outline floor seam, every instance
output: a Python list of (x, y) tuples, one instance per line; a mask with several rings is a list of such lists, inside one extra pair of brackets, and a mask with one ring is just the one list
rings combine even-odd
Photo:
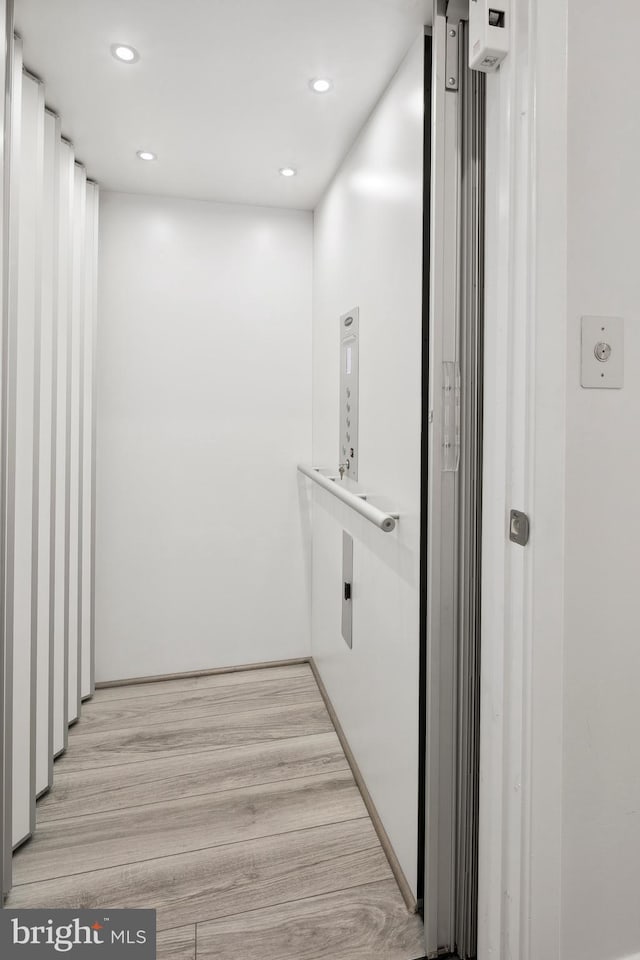
[[(316, 737), (337, 736), (333, 727), (330, 731), (311, 734), (305, 734), (280, 738), (276, 740), (251, 742), (238, 745), (178, 754), (170, 758), (177, 760), (187, 757), (197, 757), (212, 754), (218, 754), (247, 747), (264, 745), (265, 743), (276, 744), (293, 740), (303, 740)], [(133, 765), (140, 766), (144, 764), (158, 762), (156, 758), (142, 761), (130, 761), (109, 765), (110, 768), (121, 767), (128, 767)], [(68, 772), (58, 770), (57, 777), (72, 777), (82, 772), (97, 769), (95, 766), (90, 768), (80, 768)], [(71, 755), (67, 752), (63, 755), (67, 758)], [(55, 781), (52, 790), (55, 789)], [(62, 754), (59, 759), (62, 760)]]
[[(275, 739), (261, 740), (253, 740), (230, 746), (222, 746), (211, 750), (191, 751), (189, 755), (194, 755), (202, 753), (213, 753), (235, 748), (233, 747), (256, 746), (267, 743), (273, 743), (285, 740), (296, 739), (300, 739), (304, 736), (315, 736), (335, 732), (335, 728), (331, 724), (331, 730), (327, 730), (319, 731), (315, 734), (293, 735), (286, 737), (279, 737)], [(110, 767), (124, 765), (119, 763), (115, 764), (103, 764), (101, 765), (96, 763), (88, 767), (76, 767), (71, 773), (90, 772), (97, 769), (106, 769)], [(148, 762), (156, 760), (176, 759), (186, 754), (165, 753), (142, 761), (138, 760), (128, 761), (133, 764)], [(69, 751), (64, 755), (67, 762), (74, 756)]]
[(244, 843), (251, 843), (266, 839), (270, 839), (348, 823), (355, 823), (361, 821), (371, 821), (368, 815), (355, 817), (323, 823), (286, 831), (281, 831), (274, 834), (265, 834), (260, 836), (225, 842), (221, 844), (209, 845), (188, 850), (135, 860), (102, 867), (95, 867), (91, 869), (68, 874), (63, 874), (38, 880), (29, 880), (22, 882), (18, 881), (14, 884), (13, 889), (43, 883), (109, 870), (181, 856), (185, 856), (208, 850), (221, 849)]
[[(124, 808), (118, 808), (114, 810), (83, 814), (77, 814), (71, 817), (53, 819), (42, 821), (41, 826), (45, 828), (48, 824), (71, 820), (78, 820), (85, 821), (91, 817), (99, 817), (118, 813), (118, 809), (123, 810), (139, 810), (146, 807), (153, 807), (182, 802), (206, 796), (221, 796), (225, 794), (233, 794), (243, 791), (256, 790), (262, 787), (308, 779), (313, 781), (323, 778), (328, 780), (332, 777), (336, 777), (347, 770), (329, 774), (325, 773), (310, 774), (296, 778), (285, 778), (279, 781), (268, 781), (250, 786), (229, 788), (225, 790), (209, 793), (189, 795), (168, 800), (159, 800), (143, 803), (133, 804)], [(347, 768), (358, 794), (361, 795), (350, 768)], [(35, 833), (33, 839), (36, 839)]]
[[(228, 914), (208, 920), (198, 920), (197, 924), (211, 923), (211, 924), (224, 920), (228, 920), (234, 917), (242, 917), (250, 913), (266, 912), (270, 909), (317, 899), (349, 891), (350, 892), (359, 888), (363, 887), (389, 883), (398, 888), (395, 879), (392, 874), (390, 877), (378, 880), (361, 882), (348, 886), (333, 889), (324, 893), (298, 898), (293, 898), (275, 903), (269, 904), (265, 906)], [(417, 916), (416, 914), (411, 914), (406, 907), (398, 889), (398, 898), (406, 912), (408, 917)]]
[[(395, 885), (395, 879), (391, 873), (388, 877), (360, 882), (329, 890), (323, 893), (314, 894), (301, 897), (294, 897), (286, 900), (269, 903), (261, 907), (251, 908), (247, 910), (211, 917), (203, 917), (193, 922), (197, 925), (206, 924), (229, 919), (233, 917), (240, 917), (248, 913), (267, 911), (272, 908), (284, 906), (306, 900), (311, 900), (353, 890), (359, 887), (391, 882)], [(171, 929), (178, 929), (178, 927), (170, 927), (157, 932), (164, 932)], [(408, 916), (412, 915), (407, 911)]]
[[(308, 700), (303, 700), (280, 707), (276, 705), (271, 707), (258, 707), (251, 709), (224, 712), (205, 713), (190, 717), (179, 718), (176, 722), (184, 722), (194, 720), (201, 720), (211, 717), (232, 717), (236, 715), (245, 715), (270, 710), (284, 709), (286, 707), (303, 707), (323, 702), (319, 693), (318, 697)], [(93, 735), (98, 731), (92, 730), (82, 730), (82, 717), (78, 722), (77, 729), (73, 731), (72, 742), (77, 742), (79, 738)], [(168, 720), (164, 717), (156, 721), (145, 719), (140, 722), (140, 727), (155, 727), (164, 725), (169, 726)], [(105, 732), (116, 733), (120, 731), (130, 729), (130, 725), (121, 727), (107, 727)], [(93, 718), (92, 725), (99, 723), (99, 718)], [(137, 721), (138, 718), (131, 718)]]
[[(62, 816), (43, 820), (40, 825), (44, 826), (48, 824), (57, 823), (73, 819), (83, 819), (87, 817), (104, 815), (112, 813), (116, 815), (119, 811), (134, 810), (146, 806), (151, 806), (206, 796), (215, 796), (227, 793), (257, 788), (264, 786), (286, 783), (323, 776), (329, 776), (329, 774), (319, 773), (317, 774), (306, 774), (296, 777), (286, 777), (279, 780), (271, 780), (261, 781), (242, 787), (235, 787), (222, 790), (210, 790), (203, 793), (192, 793), (169, 800), (160, 800), (142, 804), (136, 804), (83, 814), (74, 814), (66, 817)], [(167, 782), (166, 780), (144, 782), (141, 786), (149, 784)], [(344, 770), (350, 770), (347, 762)], [(343, 770), (333, 771), (340, 774)], [(129, 789), (125, 787), (116, 789)]]

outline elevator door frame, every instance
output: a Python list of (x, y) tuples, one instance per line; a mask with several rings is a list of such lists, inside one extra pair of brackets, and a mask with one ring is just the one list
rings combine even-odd
[[(478, 851), (480, 563), (482, 414), (482, 336), (484, 79), (466, 68), (466, 30), (458, 15), (447, 20), (447, 0), (435, 0), (432, 38), (427, 40), (425, 75), (425, 192), (423, 380), (423, 506), (421, 585), (421, 647), (422, 733), (421, 808), (425, 815), (420, 840), (420, 899), (425, 925), (425, 956), (454, 955), (460, 941), (465, 943), (464, 957), (475, 955)], [(453, 84), (452, 55), (458, 47)]]

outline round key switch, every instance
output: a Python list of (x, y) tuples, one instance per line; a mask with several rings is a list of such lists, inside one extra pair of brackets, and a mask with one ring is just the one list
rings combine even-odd
[(601, 362), (606, 362), (610, 358), (611, 354), (611, 347), (609, 343), (603, 341), (599, 341), (596, 345), (594, 349), (594, 353), (597, 360)]

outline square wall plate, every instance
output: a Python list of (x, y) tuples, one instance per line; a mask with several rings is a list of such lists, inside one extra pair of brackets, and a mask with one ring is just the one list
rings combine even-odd
[(581, 332), (581, 386), (587, 389), (621, 389), (624, 384), (624, 320), (618, 317), (583, 316)]

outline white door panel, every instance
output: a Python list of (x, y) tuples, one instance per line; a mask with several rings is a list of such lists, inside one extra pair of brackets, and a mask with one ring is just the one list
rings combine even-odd
[(15, 295), (15, 461), (13, 511), (13, 686), (13, 844), (19, 843), (33, 832), (35, 817), (35, 709), (37, 597), (38, 479), (37, 445), (39, 421), (39, 367), (41, 220), (44, 122), (44, 97), (42, 85), (28, 75), (23, 75), (20, 107), (14, 102), (15, 109), (21, 111), (21, 127), (17, 153), (19, 177), (12, 187), (17, 189), (17, 217), (12, 224), (17, 233), (17, 262), (14, 273), (16, 286)]

